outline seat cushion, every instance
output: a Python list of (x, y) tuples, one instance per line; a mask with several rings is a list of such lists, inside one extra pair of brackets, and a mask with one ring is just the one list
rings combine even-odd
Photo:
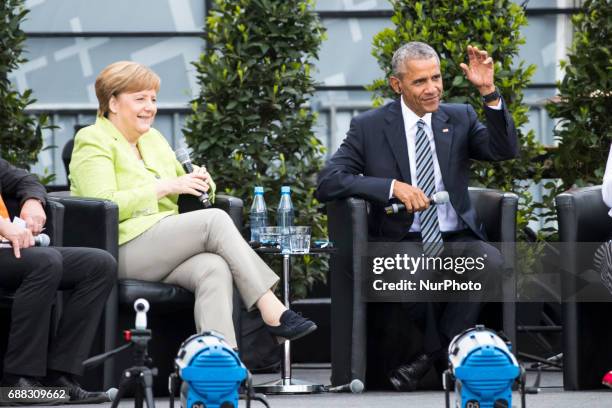
[(179, 286), (160, 282), (153, 282), (129, 279), (118, 281), (118, 291), (119, 303), (121, 308), (131, 308), (135, 300), (139, 298), (145, 298), (150, 304), (152, 313), (156, 313), (155, 306), (163, 307), (164, 312), (189, 308), (193, 308), (194, 302), (194, 298), (193, 293)]

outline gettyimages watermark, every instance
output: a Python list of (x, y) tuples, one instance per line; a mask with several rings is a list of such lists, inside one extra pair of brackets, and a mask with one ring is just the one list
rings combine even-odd
[(368, 302), (510, 302), (612, 302), (612, 272), (607, 277), (598, 264), (593, 262), (594, 255), (602, 243), (582, 243), (569, 248), (567, 243), (489, 243), (479, 242), (445, 243), (442, 252), (436, 256), (425, 255), (421, 243), (401, 243), (369, 242), (367, 254), (362, 255), (359, 272), (363, 299)]

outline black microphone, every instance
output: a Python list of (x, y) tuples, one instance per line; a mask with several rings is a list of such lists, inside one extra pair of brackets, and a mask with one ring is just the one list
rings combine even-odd
[[(175, 151), (176, 158), (180, 162), (184, 169), (188, 173), (192, 173), (194, 169), (193, 168), (189, 154), (186, 149), (180, 148)], [(212, 207), (207, 192), (201, 192), (203, 193), (197, 197), (198, 199), (205, 208)]]
[[(430, 205), (435, 205), (444, 204), (449, 201), (449, 196), (447, 191), (441, 191), (433, 194), (429, 199)], [(396, 214), (401, 211), (406, 211), (405, 205), (401, 203), (397, 204), (393, 204), (384, 208), (387, 215)]]
[(353, 379), (350, 383), (334, 387), (327, 387), (326, 390), (328, 392), (342, 392), (361, 393), (364, 388), (363, 382), (358, 379)]

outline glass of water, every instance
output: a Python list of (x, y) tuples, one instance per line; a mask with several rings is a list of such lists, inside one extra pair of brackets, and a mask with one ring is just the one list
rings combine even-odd
[(294, 254), (305, 254), (309, 253), (311, 236), (311, 227), (307, 226), (293, 226), (290, 230), (290, 237), (289, 242), (290, 252)]
[(260, 228), (260, 235), (259, 240), (263, 245), (268, 246), (278, 246), (280, 243), (281, 234), (282, 228), (275, 226), (269, 226)]

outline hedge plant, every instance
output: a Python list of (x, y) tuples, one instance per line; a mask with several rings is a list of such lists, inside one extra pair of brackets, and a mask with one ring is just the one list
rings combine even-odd
[[(326, 236), (326, 220), (318, 210), (320, 205), (313, 197), (316, 175), (322, 166), (324, 147), (311, 130), (317, 117), (304, 105), (315, 89), (311, 73), (313, 60), (317, 58), (324, 31), (311, 1), (295, 0), (215, 0), (206, 22), (206, 50), (195, 64), (201, 94), (191, 102), (193, 111), (183, 130), (189, 147), (193, 150), (194, 162), (204, 163), (209, 169), (221, 191), (245, 199), (245, 217), (250, 207), (254, 185), (264, 186), (266, 203), (269, 209), (276, 209), (280, 196), (280, 186), (291, 185), (293, 202), (298, 214), (294, 224), (313, 226), (312, 235), (316, 237)], [(297, 262), (292, 275), (293, 294), (298, 297), (303, 296), (309, 286), (317, 280), (324, 280), (322, 260), (315, 257), (306, 257), (305, 262)], [(274, 226), (273, 210), (268, 221)]]
[(582, 11), (573, 16), (574, 34), (572, 45), (568, 53), (568, 59), (560, 63), (565, 74), (563, 80), (557, 83), (559, 93), (555, 101), (547, 105), (549, 116), (559, 120), (555, 130), (555, 135), (559, 142), (559, 146), (553, 158), (555, 173), (562, 181), (557, 188), (557, 192), (576, 186), (584, 186), (601, 184), (612, 137), (612, 52), (610, 38), (612, 38), (612, 3), (608, 0), (588, 0), (583, 3)]
[(28, 89), (21, 93), (16, 89), (9, 79), (9, 74), (28, 60), (22, 56), (24, 42), (26, 37), (20, 26), (29, 11), (25, 8), (22, 0), (6, 0), (0, 3), (0, 55), (0, 156), (16, 166), (29, 169), (30, 165), (35, 163), (43, 144), (42, 129), (46, 128), (47, 119), (45, 115), (34, 117), (25, 113), (25, 109), (36, 100), (32, 98), (32, 91)]
[(516, 61), (519, 47), (525, 41), (520, 34), (520, 28), (527, 23), (523, 8), (509, 0), (487, 1), (471, 1), (441, 0), (436, 2), (404, 0), (392, 0), (394, 12), (392, 19), (395, 28), (388, 28), (374, 36), (373, 53), (386, 77), (375, 80), (369, 89), (374, 91), (375, 104), (381, 105), (384, 98), (396, 98), (388, 85), (388, 78), (391, 73), (391, 61), (394, 51), (403, 44), (412, 41), (425, 42), (434, 48), (440, 56), (444, 88), (443, 101), (458, 103), (471, 103), (482, 120), (484, 107), (477, 89), (465, 78), (459, 64), (467, 61), (467, 45), (474, 45), (487, 51), (495, 62), (495, 84), (499, 89), (518, 129), (520, 142), (520, 158), (498, 163), (473, 162), (473, 184), (518, 193), (519, 199), (518, 230), (520, 235), (530, 221), (536, 220), (539, 204), (534, 202), (528, 190), (530, 184), (540, 182), (546, 165), (538, 158), (545, 154), (544, 146), (537, 142), (533, 131), (523, 132), (520, 127), (528, 122), (528, 107), (523, 104), (523, 92), (535, 70), (535, 65), (527, 65), (522, 61)]

